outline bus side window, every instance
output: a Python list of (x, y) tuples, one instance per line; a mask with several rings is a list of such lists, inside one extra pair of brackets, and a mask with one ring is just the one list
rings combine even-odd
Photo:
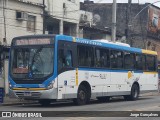
[(149, 71), (156, 71), (156, 66), (155, 68), (156, 65), (155, 60), (155, 56), (147, 55), (146, 58), (146, 69)]
[(77, 50), (78, 48), (78, 65), (81, 67), (93, 67), (94, 65), (94, 61), (93, 48), (88, 46), (86, 46), (78, 45)]
[(145, 57), (146, 56), (137, 54), (136, 57), (136, 69), (139, 70), (145, 70)]
[(71, 67), (73, 66), (72, 59), (72, 51), (71, 50), (67, 50), (66, 53), (66, 54), (65, 56), (65, 51), (63, 49), (59, 49), (58, 62), (58, 70), (61, 70), (62, 68)]
[(58, 70), (61, 70), (64, 66), (65, 62), (64, 57), (64, 50), (63, 49), (59, 49), (59, 50), (58, 54), (59, 52), (58, 57)]
[(109, 63), (109, 50), (106, 49), (96, 48), (96, 65), (95, 63), (96, 67), (106, 68), (109, 68), (110, 64)]
[(72, 51), (71, 50), (67, 50), (67, 53), (65, 57), (65, 66), (69, 67), (73, 67), (72, 60)]
[(122, 69), (123, 67), (123, 52), (114, 50), (111, 50), (110, 58), (111, 68), (116, 69)]
[(135, 54), (127, 52), (124, 52), (124, 68), (127, 69), (134, 69), (135, 65), (134, 66)]

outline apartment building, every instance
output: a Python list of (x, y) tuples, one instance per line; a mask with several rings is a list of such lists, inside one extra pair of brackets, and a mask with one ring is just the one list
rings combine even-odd
[(79, 36), (79, 14), (80, 4), (80, 0), (45, 0), (46, 9), (45, 7), (46, 12), (45, 16), (46, 20), (45, 22), (46, 30), (46, 34), (62, 34), (74, 36)]

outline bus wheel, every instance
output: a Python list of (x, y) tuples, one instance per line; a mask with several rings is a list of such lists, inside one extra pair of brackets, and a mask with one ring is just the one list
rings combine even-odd
[(87, 103), (89, 97), (88, 96), (86, 88), (82, 85), (80, 85), (78, 91), (77, 95), (77, 99), (75, 99), (73, 100), (75, 104), (79, 105), (83, 105)]
[(38, 102), (43, 106), (49, 106), (51, 102), (51, 100), (39, 100)]
[(130, 95), (131, 99), (132, 100), (137, 100), (139, 96), (139, 88), (137, 84), (133, 84), (131, 91), (131, 97)]
[(111, 98), (107, 96), (105, 97), (97, 97), (98, 101), (101, 102), (108, 102), (110, 99)]
[(137, 84), (134, 84), (131, 89), (131, 94), (129, 95), (124, 96), (124, 99), (127, 100), (137, 100), (139, 96), (139, 88)]

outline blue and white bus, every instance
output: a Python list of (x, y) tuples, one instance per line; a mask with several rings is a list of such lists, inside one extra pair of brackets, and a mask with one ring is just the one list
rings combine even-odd
[(70, 37), (72, 36), (58, 35), (35, 35), (33, 36), (26, 36), (18, 37), (14, 38), (11, 45), (9, 67), (9, 79), (10, 93), (18, 98), (34, 100), (38, 100), (42, 105), (46, 105), (53, 101), (57, 100), (70, 99), (79, 105), (85, 104), (89, 102), (91, 98), (96, 98), (100, 101), (106, 102), (110, 97), (115, 96), (124, 96), (125, 99), (133, 100), (137, 99), (140, 93), (150, 91), (157, 91), (158, 89), (157, 57), (157, 52), (135, 48), (119, 44), (109, 43), (98, 40), (93, 41), (85, 39)]

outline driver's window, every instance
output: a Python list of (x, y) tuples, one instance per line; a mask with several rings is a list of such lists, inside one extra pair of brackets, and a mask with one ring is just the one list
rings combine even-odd
[(58, 60), (58, 70), (62, 70), (60, 69), (65, 68), (72, 67), (73, 66), (72, 59), (72, 51), (71, 50), (67, 50), (66, 53), (66, 55), (64, 49), (59, 49)]

